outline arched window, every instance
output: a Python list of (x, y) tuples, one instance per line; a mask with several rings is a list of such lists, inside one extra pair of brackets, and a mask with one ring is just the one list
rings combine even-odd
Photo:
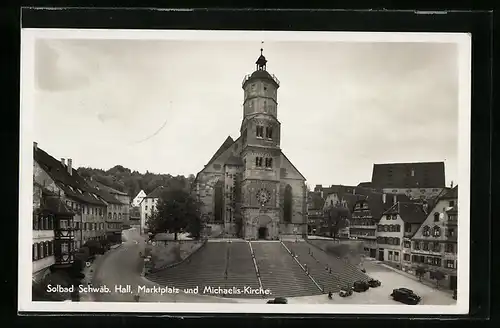
[(285, 187), (284, 194), (284, 205), (283, 212), (284, 222), (291, 222), (293, 213), (292, 214), (293, 199), (292, 188), (289, 184)]
[(430, 228), (427, 226), (426, 225), (423, 229), (423, 236), (430, 236)]
[(436, 225), (433, 229), (433, 236), (435, 237), (439, 237), (441, 234), (441, 229), (437, 226)]
[(38, 230), (38, 216), (37, 214), (33, 214), (33, 230)]
[(219, 180), (216, 184), (214, 188), (214, 221), (217, 222), (223, 222), (223, 215), (224, 211), (223, 204), (223, 197), (224, 188), (223, 181)]
[(46, 242), (44, 242), (44, 254), (47, 256), (51, 255), (49, 253), (49, 245), (48, 241)]
[(40, 213), (38, 216), (38, 230), (43, 230), (43, 217)]
[(122, 216), (120, 212), (118, 215), (119, 220), (123, 219), (122, 218)]
[(115, 219), (116, 221), (117, 217), (117, 213), (114, 213), (113, 215), (113, 219)]
[(112, 218), (112, 214), (110, 213), (108, 213), (108, 220), (111, 220)]

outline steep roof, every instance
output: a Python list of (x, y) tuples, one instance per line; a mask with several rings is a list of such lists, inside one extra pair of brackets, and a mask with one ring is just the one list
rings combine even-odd
[(99, 195), (102, 199), (108, 203), (119, 205), (123, 205), (123, 203), (121, 202), (115, 197), (110, 193), (108, 192), (106, 188), (102, 188), (102, 184), (101, 184), (96, 181), (91, 180), (87, 180), (87, 183), (93, 188), (95, 193)]
[(67, 166), (63, 166), (63, 164), (37, 146), (33, 148), (34, 154), (34, 159), (40, 166), (64, 192), (67, 197), (86, 203), (97, 205), (105, 206), (106, 204), (96, 196), (93, 190), (73, 167), (72, 170), (72, 175), (69, 174)]
[(416, 223), (420, 224), (424, 222), (427, 217), (427, 215), (424, 210), (422, 205), (418, 203), (406, 202), (397, 202), (397, 209), (398, 213), (403, 221), (407, 223)]
[(229, 136), (226, 139), (213, 156), (208, 162), (207, 165), (211, 163), (213, 161), (217, 159), (222, 153), (233, 145), (235, 141)]
[(63, 215), (74, 216), (75, 213), (64, 204), (61, 200), (59, 196), (49, 195), (44, 195), (43, 199), (41, 204), (40, 211), (45, 212), (49, 212), (55, 214)]
[(372, 183), (370, 182), (360, 182), (358, 185), (358, 187), (366, 188), (370, 188), (372, 187)]
[(288, 162), (292, 167), (292, 168), (296, 170), (296, 171), (301, 177), (305, 182), (307, 180), (302, 174), (295, 166), (287, 157), (283, 152), (282, 150), (281, 153), (281, 154)]
[(125, 192), (124, 192), (117, 190), (102, 183), (96, 181), (96, 182), (100, 189), (103, 189), (109, 192), (109, 193), (116, 194), (124, 196), (130, 196)]
[(150, 193), (144, 198), (160, 198), (161, 194), (166, 190), (166, 187), (162, 186), (158, 186), (158, 187), (154, 189), (151, 193)]
[(442, 199), (457, 199), (458, 197), (458, 185), (456, 186), (450, 190), (448, 190), (439, 198)]
[(416, 163), (402, 163), (380, 164), (374, 164), (372, 176), (372, 186), (376, 188), (440, 188), (445, 187), (445, 169), (444, 162), (418, 162)]
[(385, 203), (384, 200), (384, 193), (383, 193), (361, 188), (357, 188), (356, 192), (360, 191), (360, 195), (365, 197), (360, 197), (356, 202), (362, 201), (366, 201), (370, 210), (371, 214), (374, 219), (380, 219), (384, 212), (388, 211), (390, 209), (395, 205), (394, 198), (396, 198), (396, 202), (410, 202), (409, 196), (398, 194), (385, 194)]

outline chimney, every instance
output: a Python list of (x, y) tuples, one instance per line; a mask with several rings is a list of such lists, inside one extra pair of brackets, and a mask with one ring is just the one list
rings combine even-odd
[(386, 194), (384, 194), (386, 193), (382, 194), (382, 198), (384, 205), (386, 202)]
[(397, 195), (393, 195), (393, 204), (396, 204), (397, 202)]
[(356, 188), (353, 188), (353, 195), (357, 194), (356, 193)]
[(68, 158), (67, 162), (68, 161), (67, 165), (68, 164), (67, 166), (68, 172), (71, 177), (72, 173), (72, 159)]
[(320, 193), (321, 194), (321, 198), (323, 198), (324, 194), (322, 189)]
[(37, 149), (38, 143), (37, 142), (33, 142), (33, 146), (35, 151), (38, 149), (38, 147)]
[(451, 180), (450, 188), (453, 188), (454, 186), (453, 180), (452, 182)]
[(65, 159), (66, 158), (61, 158), (61, 161), (60, 161), (62, 165), (62, 166), (66, 166)]

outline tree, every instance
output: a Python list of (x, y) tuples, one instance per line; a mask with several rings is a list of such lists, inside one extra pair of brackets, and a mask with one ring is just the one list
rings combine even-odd
[(325, 211), (325, 220), (327, 221), (328, 227), (329, 235), (335, 239), (337, 238), (339, 231), (347, 226), (349, 221), (350, 213), (348, 209), (338, 204), (334, 204), (327, 207)]
[(425, 267), (421, 266), (418, 266), (415, 271), (416, 276), (418, 277), (419, 281), (422, 281), (422, 279), (426, 272), (427, 271)]
[(445, 274), (441, 271), (437, 270), (432, 273), (431, 278), (435, 280), (436, 282), (436, 288), (439, 289), (440, 283), (441, 281), (445, 279)]
[(185, 231), (190, 233), (195, 237), (200, 237), (202, 227), (201, 218), (201, 213), (200, 209), (201, 205), (189, 192), (183, 189), (173, 188), (167, 188), (162, 194), (148, 222), (148, 227), (152, 233), (157, 233), (168, 232), (174, 234), (174, 239), (178, 241), (178, 233)]

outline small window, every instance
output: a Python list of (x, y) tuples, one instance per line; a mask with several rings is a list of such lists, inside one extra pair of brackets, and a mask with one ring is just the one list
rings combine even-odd
[(433, 228), (433, 236), (436, 237), (440, 237), (441, 233), (441, 229), (440, 228), (436, 226), (436, 227)]
[(455, 202), (453, 201), (449, 201), (449, 205), (450, 207), (454, 207), (455, 206)]
[(256, 130), (256, 136), (260, 138), (262, 138), (264, 135), (264, 127), (260, 125), (257, 125)]
[(440, 218), (440, 214), (436, 212), (435, 214), (434, 212), (434, 222), (438, 222)]
[(262, 159), (264, 158), (260, 157), (256, 157), (256, 166), (258, 167), (262, 167)]
[(273, 131), (272, 127), (266, 127), (266, 138), (271, 139), (272, 139)]
[(265, 161), (265, 167), (268, 168), (272, 168), (272, 158), (266, 158)]

